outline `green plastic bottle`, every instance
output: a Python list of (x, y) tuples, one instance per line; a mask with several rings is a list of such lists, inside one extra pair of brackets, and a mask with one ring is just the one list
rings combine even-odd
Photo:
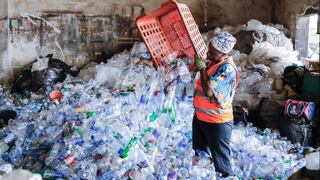
[(128, 154), (131, 148), (137, 143), (138, 139), (135, 135), (134, 137), (132, 137), (126, 146), (122, 151), (120, 156), (121, 158), (125, 158), (128, 157)]

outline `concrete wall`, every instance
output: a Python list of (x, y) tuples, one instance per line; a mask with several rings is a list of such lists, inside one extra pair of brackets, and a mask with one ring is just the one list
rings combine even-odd
[(0, 0), (0, 18), (3, 19), (7, 17), (8, 9), (8, 8), (7, 5), (8, 7), (7, 0)]
[(137, 1), (131, 1), (127, 5), (124, 0), (113, 1), (101, 0), (97, 1), (89, 0), (54, 1), (42, 0), (8, 0), (9, 48), (9, 60), (12, 65), (11, 67), (14, 74), (35, 59), (39, 55), (45, 56), (49, 53), (53, 53), (55, 58), (63, 60), (70, 65), (82, 66), (90, 60), (96, 60), (103, 50), (109, 56), (130, 46), (133, 42), (137, 40), (134, 25), (135, 18), (139, 16), (142, 8)]
[(8, 32), (7, 19), (8, 7), (7, 0), (0, 0), (0, 83), (6, 83), (9, 79), (10, 76), (11, 78), (10, 63), (8, 56)]
[[(273, 0), (212, 0), (207, 0), (207, 17), (208, 29), (219, 27), (226, 25), (235, 25), (242, 24), (247, 22), (253, 18), (260, 20), (264, 23), (268, 23), (272, 22)], [(205, 0), (178, 0), (178, 1), (187, 5), (190, 9), (194, 18), (198, 24), (200, 29), (204, 29), (205, 19)], [(147, 1), (141, 4), (146, 8), (147, 13), (150, 9), (155, 9), (155, 7), (159, 7), (163, 0), (161, 1)]]
[[(19, 17), (21, 12), (59, 12), (63, 13), (68, 12), (80, 12), (89, 16), (100, 15), (110, 15), (114, 13), (118, 14), (125, 14), (125, 16), (129, 17), (131, 16), (129, 8), (125, 10), (129, 6), (139, 6), (143, 2), (153, 1), (151, 0), (104, 0), (57, 0), (53, 1), (47, 0), (9, 0), (9, 17), (13, 18), (14, 17)], [(116, 9), (112, 6), (117, 6), (122, 8), (117, 8), (115, 13), (114, 10)], [(126, 11), (126, 13), (123, 13), (123, 11)]]
[(292, 39), (294, 40), (297, 29), (296, 25), (298, 17), (305, 14), (305, 13), (308, 8), (312, 8), (317, 9), (319, 8), (319, 0), (275, 0), (276, 2), (275, 6), (276, 6), (275, 14), (276, 22), (280, 24), (282, 24), (287, 28), (289, 29), (289, 34)]
[(247, 23), (252, 18), (262, 21), (264, 23), (270, 23), (272, 20), (272, 5), (271, 0), (222, 0), (224, 1), (218, 0), (208, 0), (208, 8), (209, 26), (212, 27), (219, 26), (223, 26), (224, 24), (235, 25)]
[[(8, 3), (8, 16), (7, 27), (9, 34), (8, 40), (9, 54), (8, 61), (10, 64), (9, 71), (15, 74), (23, 67), (35, 59), (37, 55), (45, 55), (48, 53), (54, 53), (54, 57), (61, 59), (71, 65), (81, 66), (90, 60), (97, 60), (103, 50), (109, 56), (130, 46), (133, 42), (137, 40), (137, 34), (134, 23), (136, 18), (143, 11), (147, 13), (159, 7), (165, 0), (73, 0), (1, 0), (1, 2)], [(258, 19), (264, 23), (272, 22), (273, 4), (268, 0), (207, 0), (207, 11), (205, 11), (205, 0), (180, 0), (179, 2), (184, 3), (189, 7), (193, 15), (201, 30), (210, 29), (227, 24), (234, 25), (245, 23), (252, 18)], [(37, 15), (49, 21), (48, 23), (38, 18), (22, 17), (26, 13)], [(0, 24), (2, 28), (7, 24)], [(207, 20), (204, 19), (207, 13)], [(205, 21), (207, 21), (207, 26), (205, 26)], [(9, 77), (13, 78), (11, 73)]]
[[(158, 7), (166, 0), (116, 0), (118, 1), (110, 0), (57, 0), (53, 1), (45, 0), (9, 0), (9, 18), (19, 17), (21, 12), (48, 12), (52, 11), (57, 12), (81, 12), (87, 15), (111, 15), (114, 11), (114, 5), (119, 7), (134, 6), (142, 5), (147, 13)], [(211, 27), (221, 26), (227, 23), (231, 25), (236, 25), (240, 23), (244, 23), (253, 18), (259, 19), (263, 22), (271, 22), (272, 5), (271, 0), (223, 0), (225, 1), (217, 0), (207, 0), (207, 14), (209, 18), (208, 22)], [(204, 23), (204, 10), (205, 0), (180, 0), (178, 1), (185, 4), (189, 7), (198, 23), (201, 25)], [(126, 11), (125, 16), (130, 17), (130, 10), (120, 8), (116, 14), (123, 15), (122, 11)]]

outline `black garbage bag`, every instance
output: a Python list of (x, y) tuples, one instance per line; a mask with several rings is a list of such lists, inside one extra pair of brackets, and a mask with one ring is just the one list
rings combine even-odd
[(286, 84), (293, 88), (296, 92), (300, 93), (301, 92), (301, 88), (303, 83), (303, 78), (305, 73), (309, 71), (303, 66), (299, 66), (293, 65), (291, 66), (287, 66), (284, 70), (283, 77), (283, 81), (284, 85)]
[(292, 143), (299, 143), (303, 146), (314, 146), (315, 143), (313, 141), (314, 139), (313, 134), (316, 133), (312, 130), (315, 126), (315, 125), (311, 123), (309, 124), (305, 123), (301, 123), (295, 119), (291, 119), (288, 117), (283, 117), (283, 118), (279, 125), (279, 129), (281, 136), (287, 137)]
[(319, 180), (320, 174), (320, 170), (308, 170), (305, 166), (303, 167), (299, 170), (293, 174), (287, 179), (289, 180)]
[(275, 101), (267, 98), (263, 98), (260, 104), (259, 113), (261, 119), (259, 119), (264, 126), (265, 128), (269, 128), (276, 129), (279, 127), (279, 123), (283, 120), (283, 109), (282, 105)]
[(0, 128), (2, 128), (8, 125), (8, 121), (11, 119), (15, 119), (17, 115), (16, 111), (12, 110), (0, 110)]
[(268, 127), (266, 125), (266, 123), (261, 119), (263, 119), (260, 115), (260, 110), (258, 109), (250, 109), (240, 106), (235, 106), (234, 108), (233, 106), (234, 124), (235, 125), (239, 124), (237, 123), (242, 123), (246, 126), (248, 123), (252, 123), (253, 125), (254, 126), (262, 130), (263, 130)]
[(68, 74), (75, 76), (77, 75), (79, 71), (78, 69), (74, 69), (62, 61), (61, 60), (52, 58), (53, 54), (50, 54), (45, 57), (49, 59), (47, 68), (46, 68), (42, 70), (37, 70), (32, 72), (32, 66), (34, 62), (26, 67), (17, 77), (15, 80), (13, 85), (11, 89), (11, 93), (14, 93), (25, 94), (30, 91), (35, 92), (41, 89), (46, 89), (46, 87), (50, 86), (59, 82), (63, 82)]
[(17, 93), (21, 94), (30, 91), (32, 87), (32, 75), (31, 71), (32, 65), (33, 64), (28, 65), (19, 73), (14, 81), (14, 82), (11, 88), (11, 93)]
[(246, 126), (248, 122), (248, 111), (247, 109), (240, 106), (234, 106), (233, 108), (234, 124), (235, 125), (236, 125), (241, 122)]

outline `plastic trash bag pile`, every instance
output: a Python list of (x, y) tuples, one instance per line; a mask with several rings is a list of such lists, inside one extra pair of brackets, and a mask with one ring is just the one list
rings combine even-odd
[(67, 76), (67, 74), (74, 76), (76, 76), (78, 72), (77, 68), (71, 67), (62, 61), (58, 59), (53, 58), (53, 54), (50, 54), (45, 57), (38, 57), (36, 61), (32, 62), (31, 64), (27, 66), (19, 73), (15, 79), (11, 88), (11, 93), (16, 93), (25, 95), (29, 95), (33, 92), (38, 92), (36, 91), (42, 92), (46, 91), (46, 88), (54, 84), (59, 82), (63, 82)]
[[(293, 44), (291, 39), (286, 37), (287, 30), (281, 25), (265, 25), (255, 19), (251, 19), (247, 24), (236, 26), (237, 27), (226, 26), (222, 28), (217, 28), (213, 31), (204, 34), (204, 39), (208, 41), (216, 31), (228, 31), (238, 38), (238, 41), (235, 47), (244, 51), (246, 50), (248, 54), (245, 54), (245, 52), (235, 51), (233, 55), (234, 61), (236, 63), (240, 76), (240, 82), (234, 101), (234, 105), (238, 105), (247, 107), (250, 109), (257, 109), (262, 98), (273, 98), (273, 100), (280, 101), (284, 99), (285, 95), (283, 91), (278, 91), (274, 90), (274, 80), (282, 78), (282, 74), (285, 67), (294, 64), (301, 65), (301, 62), (297, 60), (298, 52), (293, 49)], [(240, 37), (247, 34), (246, 38)]]

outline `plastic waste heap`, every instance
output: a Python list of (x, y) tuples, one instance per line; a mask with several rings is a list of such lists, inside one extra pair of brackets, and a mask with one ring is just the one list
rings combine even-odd
[[(110, 90), (94, 79), (85, 82), (73, 77), (68, 76), (64, 82), (47, 88), (47, 92), (43, 96), (27, 98), (18, 97), (14, 98), (9, 94), (9, 89), (5, 87), (0, 87), (0, 109), (9, 109), (17, 111), (17, 118), (9, 121), (8, 126), (0, 129), (0, 172), (8, 172), (16, 168), (22, 168), (31, 170), (47, 179), (129, 179), (214, 179), (219, 176), (206, 153), (199, 152), (200, 156), (196, 158), (192, 146), (192, 127), (193, 107), (192, 103), (193, 87), (191, 75), (181, 59), (176, 64), (157, 70), (144, 66), (132, 64), (125, 70), (127, 76), (118, 79), (118, 86), (132, 90), (126, 91)], [(255, 178), (284, 179), (304, 165), (304, 159), (300, 156), (301, 152), (299, 145), (291, 143), (280, 137), (277, 132), (272, 132), (268, 129), (260, 132), (249, 124), (245, 127), (240, 125), (235, 127), (232, 137), (232, 162), (234, 171), (239, 177), (248, 178)], [(62, 95), (58, 101), (48, 95), (53, 91), (59, 91)], [(164, 87), (169, 81), (173, 81), (168, 89), (168, 93), (164, 94)], [(287, 154), (287, 150), (296, 148), (298, 153), (292, 154)], [(135, 85), (134, 90), (127, 87)]]

